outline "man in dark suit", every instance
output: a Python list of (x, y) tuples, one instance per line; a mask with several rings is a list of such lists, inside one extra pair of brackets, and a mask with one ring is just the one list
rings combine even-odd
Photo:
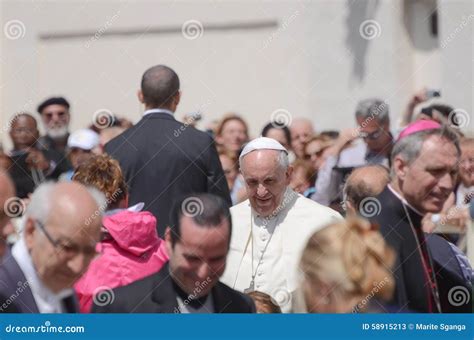
[(9, 223), (11, 217), (15, 211), (17, 201), (14, 200), (15, 192), (14, 184), (12, 180), (8, 174), (2, 170), (0, 170), (0, 265), (2, 260), (2, 258), (7, 251), (8, 250), (5, 237), (4, 230), (5, 226)]
[(141, 83), (141, 89), (138, 93), (139, 100), (145, 105), (146, 110), (142, 118), (137, 124), (106, 144), (105, 151), (119, 161), (130, 190), (130, 205), (141, 202), (145, 202), (145, 209), (153, 213), (157, 219), (157, 227), (159, 235), (163, 238), (165, 229), (168, 224), (168, 217), (171, 207), (172, 199), (180, 195), (193, 192), (207, 192), (215, 194), (223, 198), (230, 203), (230, 197), (224, 174), (212, 138), (208, 135), (176, 120), (174, 114), (181, 97), (179, 78), (173, 70), (163, 64), (149, 68), (144, 74)]
[(91, 311), (98, 313), (255, 313), (255, 305), (249, 297), (234, 290), (219, 281), (225, 268), (231, 233), (232, 225), (229, 208), (222, 198), (211, 194), (201, 193), (191, 195), (177, 201), (172, 210), (170, 218), (171, 222), (170, 226), (166, 229), (165, 239), (170, 262), (157, 273), (123, 287), (117, 288), (108, 293), (109, 299), (94, 298), (94, 306)]
[[(444, 203), (454, 189), (460, 152), (457, 137), (453, 132), (443, 128), (437, 128), (417, 132), (407, 135), (396, 143), (392, 152), (392, 181), (379, 196), (362, 203), (359, 209), (380, 225), (380, 231), (387, 242), (398, 253), (393, 273), (396, 281), (396, 289), (394, 301), (398, 306), (417, 312), (439, 313), (444, 312), (470, 312), (472, 299), (469, 284), (463, 277), (458, 260), (447, 242), (436, 235), (426, 235), (422, 229), (422, 218), (427, 213), (437, 213), (441, 211)], [(461, 290), (467, 294), (461, 304), (455, 298)]]
[(78, 306), (72, 286), (86, 270), (90, 262), (96, 255), (95, 246), (100, 237), (101, 219), (101, 206), (105, 206), (105, 198), (95, 190), (89, 189), (75, 182), (53, 184), (45, 183), (40, 185), (33, 194), (27, 209), (24, 229), (21, 238), (3, 258), (0, 268), (0, 312), (39, 313), (70, 313), (78, 311)]

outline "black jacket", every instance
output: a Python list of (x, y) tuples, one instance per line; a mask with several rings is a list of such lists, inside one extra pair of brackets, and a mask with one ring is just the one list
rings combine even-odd
[[(39, 313), (39, 310), (34, 299), (30, 286), (21, 269), (15, 259), (8, 250), (1, 261), (3, 261), (0, 265), (0, 313)], [(77, 299), (74, 295), (63, 300), (63, 306), (66, 313), (77, 313), (79, 310)]]
[(106, 144), (105, 151), (119, 162), (129, 187), (129, 205), (141, 202), (146, 203), (144, 209), (153, 213), (157, 219), (157, 227), (160, 237), (164, 237), (164, 233), (169, 220), (169, 214), (175, 199), (181, 195), (192, 193), (207, 192), (220, 196), (231, 204), (228, 187), (213, 140), (209, 135), (179, 122), (171, 114), (158, 112), (147, 114), (137, 124)]
[[(419, 245), (413, 233), (401, 201), (387, 188), (376, 198), (381, 204), (380, 213), (371, 219), (380, 225), (380, 230), (385, 240), (396, 252), (396, 261), (393, 272), (396, 283), (395, 297), (392, 303), (415, 312), (428, 312), (429, 296), (426, 288), (429, 284), (424, 273), (421, 256), (419, 250)], [(439, 294), (442, 312), (471, 312), (472, 293), (468, 284), (463, 278), (459, 263), (447, 241), (434, 234), (425, 234), (425, 243), (435, 275)], [(456, 302), (450, 303), (449, 295), (453, 295), (458, 287), (465, 287), (464, 291), (469, 291), (466, 303), (456, 306)], [(415, 228), (422, 228), (421, 222), (422, 217), (407, 206), (408, 213)], [(436, 312), (436, 306), (433, 304), (433, 312)]]
[[(110, 299), (111, 303), (100, 306), (94, 303), (92, 310), (93, 313), (180, 313), (177, 301), (177, 293), (174, 287), (169, 272), (169, 267), (166, 263), (159, 272), (125, 286), (113, 289)], [(211, 290), (214, 303), (214, 311), (217, 313), (256, 313), (255, 305), (251, 298), (234, 290), (219, 281)]]

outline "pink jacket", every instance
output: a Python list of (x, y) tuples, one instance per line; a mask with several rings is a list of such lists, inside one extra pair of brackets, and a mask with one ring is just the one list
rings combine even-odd
[(135, 212), (123, 210), (115, 214), (103, 217), (103, 224), (112, 238), (99, 243), (97, 248), (102, 250), (102, 254), (92, 261), (87, 271), (75, 285), (75, 289), (79, 300), (80, 309), (81, 313), (89, 313), (92, 306), (93, 296), (99, 291), (106, 290), (125, 285), (150, 275), (160, 270), (163, 265), (168, 259), (164, 241), (158, 237), (156, 229), (156, 218), (148, 211)]

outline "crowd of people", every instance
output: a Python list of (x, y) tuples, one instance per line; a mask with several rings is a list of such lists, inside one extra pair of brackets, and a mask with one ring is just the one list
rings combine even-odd
[[(41, 137), (35, 116), (24, 111), (13, 115), (8, 128), (13, 148), (0, 154), (0, 312), (37, 313), (376, 313), (420, 312), (425, 313), (472, 312), (473, 271), (466, 254), (466, 234), (471, 218), (468, 211), (474, 194), (474, 139), (460, 130), (454, 109), (442, 103), (426, 104), (427, 91), (419, 91), (408, 103), (398, 127), (391, 124), (389, 105), (379, 98), (361, 99), (354, 111), (354, 129), (317, 131), (309, 118), (291, 117), (290, 122), (268, 121), (257, 138), (251, 138), (247, 122), (236, 113), (228, 113), (203, 132), (195, 127), (198, 117), (190, 115), (181, 123), (175, 116), (182, 95), (178, 75), (168, 66), (158, 65), (144, 71), (138, 96), (145, 109), (142, 118), (135, 124), (119, 118), (70, 132), (70, 104), (64, 97), (50, 97), (37, 107), (46, 134)], [(455, 233), (441, 232), (448, 225)]]

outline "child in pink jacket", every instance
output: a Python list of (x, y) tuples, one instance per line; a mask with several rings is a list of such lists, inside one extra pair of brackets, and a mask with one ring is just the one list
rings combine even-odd
[(84, 313), (89, 313), (93, 303), (105, 303), (114, 296), (108, 296), (111, 289), (129, 284), (159, 271), (168, 260), (165, 243), (158, 235), (156, 227), (157, 220), (149, 211), (141, 211), (144, 205), (140, 203), (128, 209), (128, 196), (126, 184), (118, 162), (107, 155), (99, 155), (93, 157), (80, 166), (74, 174), (73, 179), (85, 185), (92, 186), (103, 192), (107, 199), (107, 208), (102, 221), (102, 240), (97, 246), (97, 251), (101, 254), (92, 261), (85, 273), (74, 286), (79, 301), (80, 311)]

